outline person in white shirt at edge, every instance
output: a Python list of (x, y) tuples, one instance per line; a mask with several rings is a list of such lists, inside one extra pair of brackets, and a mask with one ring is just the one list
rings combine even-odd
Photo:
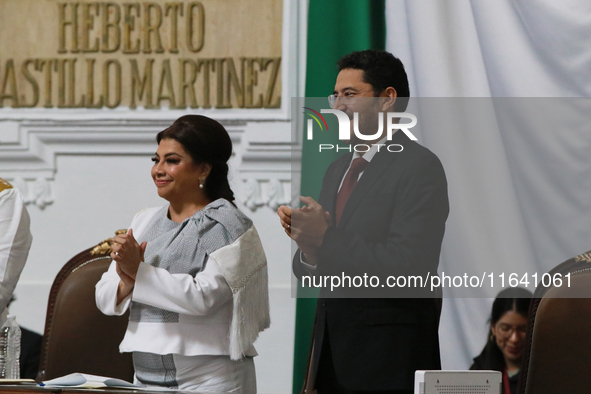
[(136, 215), (127, 234), (117, 235), (114, 240), (111, 266), (96, 286), (97, 307), (106, 315), (121, 315), (130, 307), (129, 325), (120, 347), (120, 352), (132, 352), (135, 372), (135, 383), (140, 385), (212, 392), (256, 393), (256, 381), (253, 357), (257, 355), (253, 345), (259, 333), (270, 325), (266, 258), (257, 232), (251, 221), (233, 205), (234, 196), (227, 179), (228, 169), (227, 162), (232, 152), (232, 144), (226, 129), (216, 121), (200, 115), (187, 115), (178, 119), (168, 128), (156, 135), (158, 144), (151, 173), (160, 196), (170, 203), (166, 206), (143, 210)]
[(29, 215), (25, 207), (21, 193), (5, 180), (0, 177), (0, 314), (0, 326), (5, 323), (8, 312), (7, 307), (10, 301), (27, 259), (32, 240), (32, 236), (30, 230), (30, 220)]

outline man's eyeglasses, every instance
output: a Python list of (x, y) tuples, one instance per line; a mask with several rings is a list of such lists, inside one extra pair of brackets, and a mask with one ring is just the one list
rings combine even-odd
[[(337, 99), (339, 99), (344, 104), (349, 104), (363, 91), (346, 91), (342, 96), (338, 96), (334, 94), (332, 94), (328, 96), (328, 101), (331, 109), (335, 106)], [(379, 96), (379, 92), (374, 92), (375, 97)]]
[(334, 94), (332, 94), (328, 96), (328, 101), (331, 109), (335, 106), (337, 99), (340, 99), (342, 103), (347, 104), (351, 103), (353, 98), (359, 93), (348, 92), (344, 94), (346, 95), (341, 96), (337, 96)]

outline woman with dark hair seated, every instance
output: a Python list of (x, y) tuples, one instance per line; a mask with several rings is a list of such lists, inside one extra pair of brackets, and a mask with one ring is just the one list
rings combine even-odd
[(523, 288), (516, 287), (503, 290), (497, 296), (493, 303), (490, 320), (490, 333), (487, 343), (479, 356), (475, 358), (470, 370), (495, 370), (503, 373), (503, 394), (516, 394), (524, 348), (527, 328), (527, 318), (532, 296), (531, 292)]
[(269, 308), (266, 258), (258, 235), (251, 220), (233, 205), (234, 196), (227, 179), (228, 169), (227, 163), (232, 153), (231, 139), (221, 124), (204, 116), (188, 115), (180, 118), (156, 136), (158, 144), (151, 173), (159, 195), (170, 203), (165, 206), (143, 210), (136, 215), (127, 234), (118, 235), (114, 239), (111, 265), (96, 287), (97, 306), (107, 315), (120, 315), (130, 308), (129, 324), (119, 350), (132, 353), (135, 371), (135, 383), (146, 386), (214, 392), (255, 393), (256, 385), (253, 357), (257, 355), (253, 343), (260, 332), (269, 326)]

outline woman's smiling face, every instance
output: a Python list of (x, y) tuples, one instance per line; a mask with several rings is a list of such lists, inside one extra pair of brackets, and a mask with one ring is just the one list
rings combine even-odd
[(204, 171), (204, 164), (195, 164), (193, 160), (180, 143), (173, 139), (162, 139), (159, 144), (155, 155), (153, 158), (154, 164), (151, 171), (151, 174), (158, 191), (159, 196), (170, 202), (181, 202), (185, 200), (194, 198), (195, 194), (199, 192), (200, 180), (204, 181), (207, 175)]
[(503, 354), (506, 362), (519, 363), (522, 359), (525, 341), (527, 326), (527, 318), (515, 311), (511, 310), (504, 313), (499, 320), (495, 324), (491, 326), (491, 330), (496, 340), (497, 345)]

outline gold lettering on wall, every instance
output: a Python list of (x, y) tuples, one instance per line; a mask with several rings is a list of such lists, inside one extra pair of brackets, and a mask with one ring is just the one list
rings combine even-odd
[[(140, 47), (140, 42), (139, 38), (135, 38), (132, 44), (132, 33), (136, 30), (135, 26), (136, 26), (135, 22), (136, 18), (140, 15), (140, 5), (137, 3), (128, 4), (123, 4), (124, 10), (124, 21), (123, 30), (124, 44), (123, 53), (128, 54), (134, 54), (139, 53)], [(132, 11), (136, 13), (132, 15)]]
[[(58, 13), (59, 17), (58, 21), (59, 39), (59, 46), (58, 53), (66, 53), (66, 41), (67, 27), (72, 41), (70, 50), (73, 54), (78, 52), (78, 18), (77, 20), (78, 12), (78, 3), (72, 3), (69, 8), (67, 3), (58, 3)], [(66, 14), (67, 10), (69, 13), (67, 18)]]
[(5, 70), (3, 77), (3, 83), (1, 84), (0, 95), (0, 107), (5, 99), (11, 100), (13, 103), (13, 107), (19, 107), (18, 94), (16, 80), (16, 76), (14, 68), (14, 63), (12, 59), (11, 59), (6, 62)]
[(282, 0), (254, 0), (247, 2), (236, 0), (169, 1), (161, 0), (128, 2), (118, 1), (63, 1), (39, 2), (35, 0), (1, 0), (0, 5), (0, 107), (27, 108), (112, 108), (121, 107), (154, 109), (165, 108), (184, 109), (279, 108), (281, 104), (281, 40)]
[[(204, 43), (205, 13), (204, 8), (201, 2), (194, 2), (189, 4), (188, 11), (188, 15), (186, 29), (186, 34), (187, 46), (191, 52), (199, 52), (203, 47)], [(198, 38), (195, 39), (195, 34)]]
[(120, 23), (121, 19), (121, 11), (119, 6), (115, 3), (110, 2), (108, 3), (102, 3), (102, 41), (101, 52), (106, 53), (110, 53), (118, 51), (120, 47), (121, 35)]
[(22, 63), (21, 72), (27, 81), (31, 85), (32, 91), (32, 100), (30, 104), (27, 104), (25, 96), (23, 93), (21, 100), (20, 107), (34, 107), (38, 104), (39, 100), (39, 86), (36, 80), (29, 69), (29, 65), (35, 65), (35, 60), (31, 59), (27, 59)]

